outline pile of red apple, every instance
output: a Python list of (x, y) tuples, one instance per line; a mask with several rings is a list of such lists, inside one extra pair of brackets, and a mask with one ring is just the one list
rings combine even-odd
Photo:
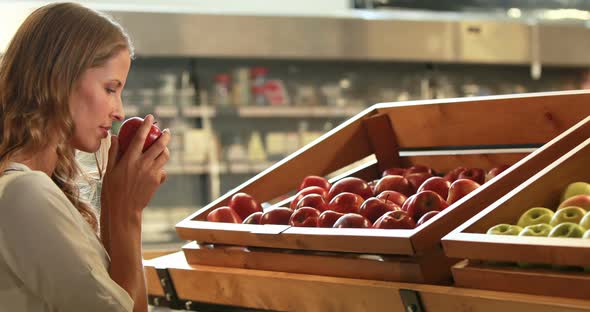
[(288, 207), (272, 207), (264, 211), (259, 203), (248, 194), (238, 193), (233, 196), (227, 206), (216, 208), (207, 215), (207, 221), (253, 224), (280, 224), (301, 227), (349, 228), (412, 229), (419, 226), (481, 185), (501, 172), (509, 166), (503, 165), (492, 169), (488, 172), (480, 168), (470, 168), (458, 167), (443, 176), (437, 176), (433, 170), (426, 166), (416, 165), (409, 168), (391, 168), (384, 171), (380, 179), (368, 182), (359, 178), (349, 177), (339, 180), (332, 185), (324, 177), (312, 176), (305, 177)]

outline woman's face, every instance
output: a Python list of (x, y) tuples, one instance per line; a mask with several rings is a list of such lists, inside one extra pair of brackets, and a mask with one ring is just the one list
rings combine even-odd
[(74, 135), (71, 142), (74, 148), (89, 153), (94, 153), (99, 149), (102, 139), (106, 138), (114, 120), (124, 120), (124, 114), (121, 97), (122, 90), (125, 85), (131, 62), (128, 50), (122, 50), (101, 66), (89, 68), (84, 72), (76, 83), (70, 98), (69, 104), (75, 127)]

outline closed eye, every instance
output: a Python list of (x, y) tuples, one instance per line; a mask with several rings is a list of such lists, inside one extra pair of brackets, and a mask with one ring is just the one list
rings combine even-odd
[(105, 89), (107, 93), (111, 94), (116, 93), (116, 90), (108, 88)]

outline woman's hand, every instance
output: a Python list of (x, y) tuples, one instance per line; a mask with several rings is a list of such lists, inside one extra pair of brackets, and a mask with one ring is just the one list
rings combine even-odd
[(124, 213), (140, 213), (146, 207), (156, 190), (166, 180), (166, 174), (163, 168), (169, 157), (169, 152), (167, 145), (171, 139), (169, 130), (165, 129), (159, 139), (152, 144), (149, 149), (142, 153), (143, 146), (153, 121), (153, 116), (148, 115), (135, 135), (128, 149), (122, 157), (118, 160), (118, 141), (116, 136), (112, 136), (107, 167), (103, 181), (101, 198), (102, 206), (107, 206), (111, 213), (119, 212)]

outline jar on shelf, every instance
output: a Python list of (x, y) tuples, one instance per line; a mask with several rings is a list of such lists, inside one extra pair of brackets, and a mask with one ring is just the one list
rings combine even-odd
[(265, 97), (265, 86), (267, 77), (268, 69), (265, 67), (253, 67), (251, 70), (251, 84), (252, 98), (254, 105), (259, 106), (264, 106), (268, 104)]
[(221, 106), (230, 106), (230, 83), (231, 79), (228, 74), (223, 73), (221, 74), (217, 74), (214, 79), (214, 95), (213, 93), (214, 100), (214, 104)]

